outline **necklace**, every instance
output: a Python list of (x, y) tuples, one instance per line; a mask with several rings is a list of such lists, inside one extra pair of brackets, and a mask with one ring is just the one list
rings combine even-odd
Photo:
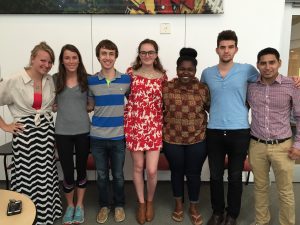
[(34, 83), (34, 89), (36, 92), (40, 92), (42, 87), (41, 84), (41, 82), (37, 81), (35, 82)]
[(38, 91), (40, 90), (40, 86), (39, 85), (35, 85), (35, 90)]
[(154, 79), (159, 78), (161, 77), (161, 73), (154, 70), (152, 71), (139, 70), (138, 73), (143, 77), (150, 79)]

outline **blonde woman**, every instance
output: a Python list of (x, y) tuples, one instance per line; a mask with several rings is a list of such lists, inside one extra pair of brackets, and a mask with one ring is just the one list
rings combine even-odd
[(9, 77), (7, 80), (0, 82), (0, 105), (7, 105), (14, 119), (13, 123), (6, 123), (0, 116), (0, 128), (5, 131), (13, 134), (12, 144), (13, 154), (11, 176), (11, 190), (28, 195), (34, 203), (37, 211), (36, 224), (41, 225), (49, 225), (53, 224), (54, 220), (61, 216), (62, 209), (59, 191), (58, 176), (56, 168), (54, 153), (54, 125), (51, 113), (55, 95), (55, 89), (53, 79), (48, 73), (52, 67), (55, 58), (53, 50), (44, 41), (35, 46), (31, 52), (29, 66), (14, 76)]

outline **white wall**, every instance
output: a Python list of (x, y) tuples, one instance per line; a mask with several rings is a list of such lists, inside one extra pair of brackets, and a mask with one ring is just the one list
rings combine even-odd
[[(263, 48), (271, 46), (282, 50), (282, 39), (283, 24), (285, 20), (285, 7), (284, 0), (255, 0), (251, 1), (233, 0), (224, 0), (224, 14), (212, 15), (157, 15), (153, 16), (147, 15), (0, 15), (0, 63), (2, 74), (4, 78), (17, 71), (28, 63), (30, 52), (34, 45), (43, 40), (53, 47), (57, 57), (62, 46), (67, 43), (71, 43), (77, 46), (81, 52), (87, 69), (91, 73), (95, 73), (100, 67), (95, 57), (94, 49), (98, 42), (105, 38), (111, 39), (118, 45), (120, 54), (115, 67), (124, 72), (136, 56), (138, 43), (146, 38), (151, 38), (157, 41), (160, 47), (159, 55), (165, 68), (167, 69), (169, 77), (175, 77), (176, 60), (179, 51), (183, 46), (194, 47), (198, 52), (198, 74), (206, 67), (217, 63), (218, 59), (215, 51), (217, 34), (224, 29), (234, 29), (239, 37), (239, 52), (236, 56), (236, 61), (255, 64), (257, 52)], [(160, 23), (171, 23), (171, 34), (159, 34)], [(131, 179), (131, 161), (129, 157), (125, 170), (127, 179)], [(208, 170), (207, 164), (203, 170), (203, 179), (208, 180)], [(1, 130), (0, 144), (9, 140)], [(10, 116), (0, 108), (0, 115), (6, 119)], [(57, 60), (51, 72), (57, 72)], [(0, 179), (3, 179), (2, 165), (0, 165)], [(282, 73), (286, 72), (288, 68), (283, 68)], [(287, 57), (282, 59), (287, 62)], [(166, 177), (162, 172), (162, 178)]]
[[(0, 26), (1, 32), (0, 41), (0, 63), (2, 70), (2, 76), (5, 77), (18, 70), (28, 63), (30, 51), (34, 45), (43, 40), (47, 41), (54, 50), (58, 58), (61, 46), (67, 43), (73, 43), (79, 48), (83, 56), (84, 62), (89, 72), (94, 73), (100, 68), (94, 56), (94, 48), (101, 39), (108, 38), (112, 40), (119, 46), (120, 56), (116, 65), (123, 72), (135, 58), (138, 43), (146, 37), (155, 39), (160, 46), (160, 56), (165, 67), (171, 77), (175, 75), (175, 64), (180, 48), (186, 45), (198, 49), (199, 73), (204, 67), (217, 63), (217, 58), (215, 51), (217, 34), (224, 29), (232, 29), (236, 31), (239, 37), (239, 53), (236, 57), (236, 61), (254, 63), (257, 52), (262, 48), (268, 46), (280, 47), (282, 24), (284, 13), (284, 0), (267, 0), (261, 1), (257, 0), (251, 1), (230, 0), (224, 2), (224, 14), (210, 15), (106, 15), (0, 15)], [(171, 34), (159, 34), (160, 23), (171, 23)], [(57, 60), (51, 72), (57, 72)], [(186, 37), (185, 34), (185, 23), (186, 25)]]

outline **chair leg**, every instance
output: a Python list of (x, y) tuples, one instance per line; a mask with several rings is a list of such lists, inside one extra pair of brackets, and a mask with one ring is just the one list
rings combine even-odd
[(4, 155), (4, 163), (5, 173), (6, 185), (6, 189), (9, 190), (9, 183), (8, 173), (7, 169), (8, 171), (7, 162), (7, 155)]
[(249, 180), (251, 171), (248, 171), (248, 172), (246, 180), (245, 185), (248, 185), (249, 184)]

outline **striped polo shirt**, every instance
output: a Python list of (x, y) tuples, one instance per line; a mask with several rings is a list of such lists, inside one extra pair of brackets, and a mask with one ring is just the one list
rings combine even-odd
[(89, 94), (89, 98), (92, 98), (95, 104), (94, 113), (92, 119), (92, 123), (90, 133), (91, 138), (109, 140), (119, 140), (124, 139), (124, 110), (125, 96), (129, 94), (130, 90), (130, 76), (126, 74), (122, 74), (116, 70), (116, 77), (112, 80), (106, 80), (103, 74), (100, 72), (88, 78)]

